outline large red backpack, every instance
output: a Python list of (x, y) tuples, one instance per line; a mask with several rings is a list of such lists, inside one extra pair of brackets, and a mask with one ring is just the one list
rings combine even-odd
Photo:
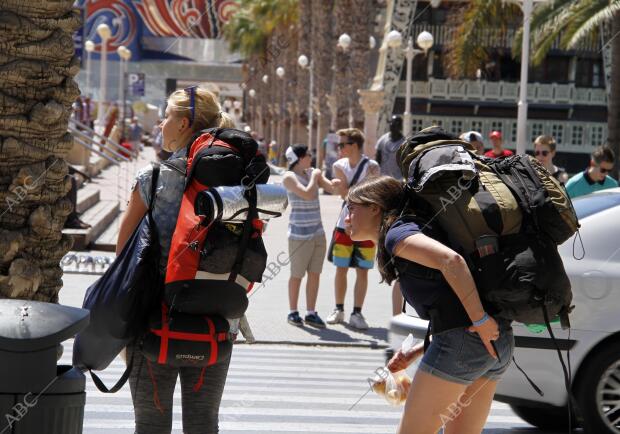
[(220, 186), (246, 186), (244, 193), (250, 205), (257, 203), (255, 185), (267, 183), (270, 171), (263, 156), (258, 153), (258, 145), (248, 134), (235, 129), (211, 129), (205, 131), (191, 144), (187, 157), (186, 187), (182, 200), (176, 226), (171, 243), (165, 279), (164, 301), (174, 310), (195, 314), (216, 314), (229, 318), (239, 318), (244, 314), (248, 304), (246, 293), (251, 289), (253, 282), (259, 282), (265, 269), (267, 256), (261, 237), (261, 227), (257, 220), (257, 214), (250, 212), (244, 224), (233, 224), (206, 221), (200, 216), (195, 214), (195, 204), (199, 193), (210, 188)]
[[(172, 237), (165, 277), (161, 310), (154, 313), (147, 335), (143, 338), (143, 354), (152, 362), (177, 366), (208, 366), (228, 357), (232, 349), (227, 318), (241, 318), (248, 307), (248, 293), (255, 282), (260, 282), (267, 263), (267, 255), (262, 239), (262, 222), (258, 218), (256, 184), (266, 184), (270, 172), (263, 155), (259, 153), (256, 141), (248, 134), (238, 130), (217, 128), (202, 131), (189, 147), (187, 155), (186, 182), (175, 229)], [(196, 213), (201, 193), (220, 186), (244, 186), (239, 191), (249, 205), (245, 221), (232, 223), (209, 219)]]

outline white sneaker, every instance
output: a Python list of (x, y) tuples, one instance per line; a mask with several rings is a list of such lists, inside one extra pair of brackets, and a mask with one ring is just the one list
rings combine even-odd
[(336, 309), (327, 317), (326, 322), (328, 324), (336, 324), (343, 323), (345, 317), (344, 312), (337, 309)]
[(361, 313), (352, 313), (349, 320), (349, 324), (350, 326), (359, 330), (367, 330), (369, 326), (368, 325), (364, 317)]

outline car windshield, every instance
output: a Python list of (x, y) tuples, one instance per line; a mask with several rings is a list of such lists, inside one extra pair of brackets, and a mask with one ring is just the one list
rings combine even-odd
[(620, 193), (610, 192), (608, 193), (592, 194), (587, 196), (579, 197), (572, 201), (578, 218), (581, 219), (613, 207), (620, 205)]

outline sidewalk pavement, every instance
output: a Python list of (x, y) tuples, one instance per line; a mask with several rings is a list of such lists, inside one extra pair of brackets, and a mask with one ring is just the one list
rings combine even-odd
[[(385, 284), (380, 284), (380, 277), (376, 268), (370, 271), (368, 292), (363, 311), (370, 328), (365, 331), (357, 331), (346, 325), (328, 325), (326, 329), (318, 329), (311, 327), (295, 327), (288, 324), (286, 318), (289, 312), (288, 301), (288, 282), (290, 266), (280, 264), (287, 263), (288, 253), (287, 227), (290, 212), (290, 208), (283, 217), (270, 221), (263, 238), (268, 252), (268, 262), (272, 272), (269, 280), (251, 295), (247, 316), (255, 338), (260, 343), (290, 343), (308, 345), (325, 345), (362, 346), (380, 348), (387, 346), (387, 330), (391, 316), (391, 287)], [(60, 303), (80, 307), (86, 289), (98, 276), (66, 273), (63, 278), (64, 286), (60, 292)], [(317, 304), (317, 311), (324, 320), (335, 307), (334, 294), (335, 267), (326, 260), (324, 265)], [(341, 198), (322, 194), (320, 198), (322, 209), (323, 223), (328, 243), (334, 226), (341, 208)], [(347, 320), (352, 309), (355, 274), (354, 270), (350, 270), (345, 310)], [(299, 308), (301, 317), (305, 316), (305, 279), (302, 283)], [(270, 182), (280, 182), (281, 177), (272, 176)], [(114, 255), (107, 252), (90, 252), (97, 255)], [(137, 165), (136, 170), (144, 165)]]

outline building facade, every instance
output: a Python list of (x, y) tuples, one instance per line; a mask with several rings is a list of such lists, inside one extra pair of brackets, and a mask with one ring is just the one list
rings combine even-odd
[[(518, 27), (505, 31), (485, 31), (486, 46), (491, 54), (489, 61), (480, 69), (477, 79), (450, 79), (445, 69), (446, 46), (454, 36), (455, 24), (450, 22), (449, 5), (445, 2), (435, 9), (424, 2), (418, 2), (415, 22), (410, 27), (410, 34), (414, 37), (425, 29), (434, 36), (434, 45), (427, 56), (418, 55), (414, 60), (412, 97), (413, 131), (432, 124), (438, 125), (455, 134), (465, 131), (478, 130), (486, 139), (491, 130), (501, 130), (508, 149), (515, 149), (516, 145), (520, 66), (519, 60), (511, 57), (511, 46)], [(580, 44), (579, 50), (563, 51), (555, 44), (542, 65), (530, 68), (528, 88), (528, 137), (532, 143), (539, 134), (553, 135), (558, 143), (557, 163), (572, 172), (580, 171), (587, 163), (589, 154), (595, 147), (604, 143), (607, 136), (607, 93), (605, 84), (604, 51), (599, 39)], [(405, 68), (404, 66), (393, 112), (403, 113), (405, 104)]]

